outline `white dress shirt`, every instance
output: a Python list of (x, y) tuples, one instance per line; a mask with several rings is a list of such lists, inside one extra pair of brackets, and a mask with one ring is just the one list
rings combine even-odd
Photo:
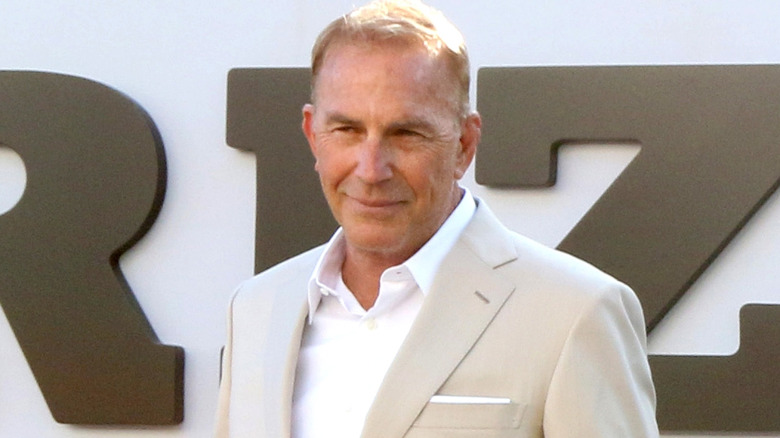
[(456, 208), (432, 238), (416, 253), (401, 265), (389, 268), (381, 276), (378, 296), (374, 306), (367, 310), (361, 306), (343, 282), (341, 272), (346, 243), (341, 228), (334, 234), (318, 263), (309, 282), (309, 308), (308, 325), (304, 330), (296, 374), (293, 405), (292, 434), (293, 438), (342, 438), (359, 437), (368, 411), (387, 371), (412, 324), (433, 282), (438, 267), (474, 214), (476, 204), (470, 192), (464, 188), (464, 195)]

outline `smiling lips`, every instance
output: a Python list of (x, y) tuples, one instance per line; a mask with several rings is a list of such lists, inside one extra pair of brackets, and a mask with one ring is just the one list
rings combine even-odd
[(359, 203), (369, 207), (385, 207), (395, 205), (400, 203), (400, 201), (387, 200), (383, 200), (379, 199), (379, 200), (366, 199), (352, 198)]
[(368, 211), (379, 212), (383, 210), (391, 209), (399, 206), (404, 202), (402, 201), (390, 199), (378, 199), (357, 197), (346, 195), (346, 197), (357, 205), (358, 209), (363, 209)]

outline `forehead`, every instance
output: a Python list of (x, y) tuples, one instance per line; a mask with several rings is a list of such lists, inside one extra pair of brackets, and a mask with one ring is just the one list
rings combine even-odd
[(331, 46), (326, 53), (315, 83), (314, 96), (317, 104), (330, 104), (347, 99), (357, 100), (356, 104), (367, 104), (373, 99), (383, 99), (386, 104), (399, 103), (451, 106), (457, 107), (457, 82), (443, 57), (433, 55), (419, 43), (401, 42), (362, 42), (340, 43)]

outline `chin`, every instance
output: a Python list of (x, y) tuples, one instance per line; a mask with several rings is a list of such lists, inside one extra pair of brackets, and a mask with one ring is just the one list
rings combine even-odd
[(351, 246), (362, 249), (377, 252), (383, 252), (390, 251), (399, 245), (399, 241), (392, 239), (390, 239), (386, 236), (359, 236), (359, 237), (347, 240)]
[(392, 252), (396, 249), (402, 246), (402, 241), (398, 238), (396, 233), (389, 230), (385, 227), (375, 230), (352, 230), (352, 232), (346, 231), (345, 234), (348, 244), (354, 248), (366, 251), (382, 253), (385, 252)]

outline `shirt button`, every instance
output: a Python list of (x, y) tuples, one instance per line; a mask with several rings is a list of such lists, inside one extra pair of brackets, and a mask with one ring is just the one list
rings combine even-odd
[(377, 321), (373, 318), (367, 318), (364, 322), (363, 324), (366, 329), (371, 330), (375, 330), (377, 327)]

